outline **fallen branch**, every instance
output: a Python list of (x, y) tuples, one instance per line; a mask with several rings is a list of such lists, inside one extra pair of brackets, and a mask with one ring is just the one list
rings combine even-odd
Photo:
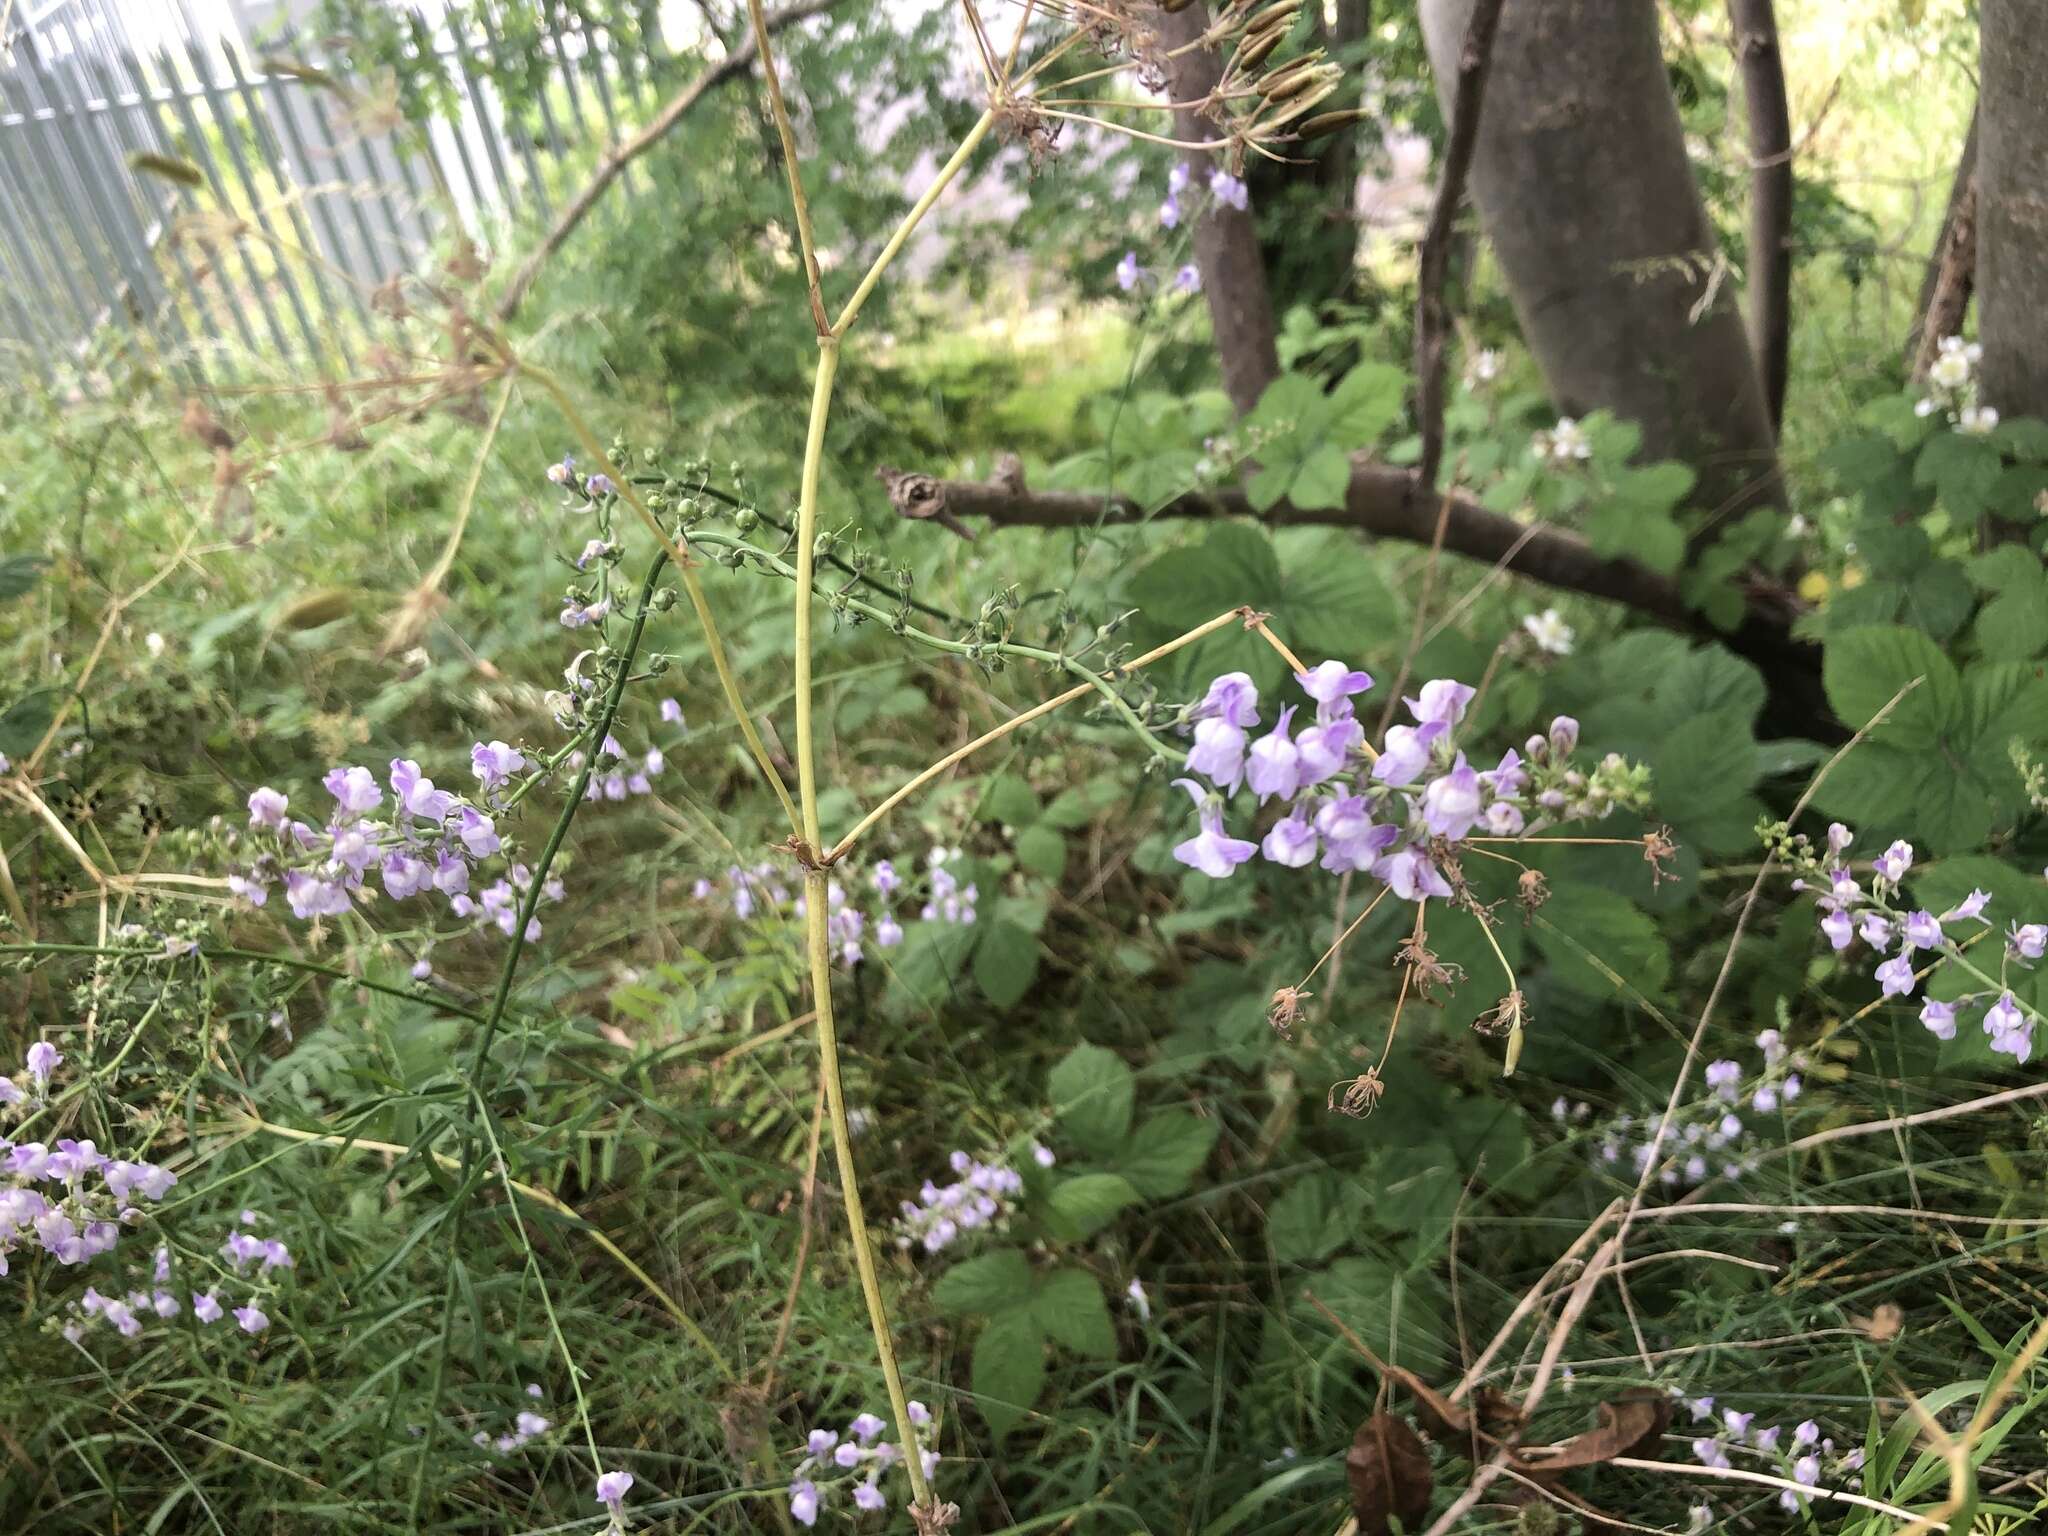
[(984, 518), (999, 526), (1077, 527), (1178, 518), (1253, 517), (1272, 527), (1329, 525), (1425, 546), (1433, 541), (1440, 510), (1445, 519), (1443, 548), (1551, 586), (1615, 602), (1676, 629), (1720, 640), (1757, 663), (1786, 693), (1785, 702), (1811, 705), (1807, 720), (1828, 718), (1819, 689), (1819, 650), (1790, 636), (1790, 623), (1802, 609), (1797, 597), (1782, 588), (1757, 583), (1748, 588), (1745, 618), (1733, 633), (1720, 633), (1688, 603), (1677, 581), (1631, 559), (1600, 556), (1570, 530), (1526, 526), (1453, 492), (1440, 508), (1418, 494), (1414, 472), (1355, 458), (1345, 503), (1336, 509), (1298, 509), (1284, 502), (1260, 514), (1236, 488), (1191, 492), (1149, 510), (1120, 495), (1106, 498), (1099, 492), (1034, 492), (1011, 476), (998, 483), (945, 480), (913, 472), (882, 472), (895, 510), (911, 519)]
[[(625, 168), (670, 132), (710, 90), (748, 71), (757, 56), (756, 42), (751, 35), (684, 87), (641, 132), (606, 151), (590, 180), (563, 209), (543, 241), (523, 260), (498, 304), (496, 315), (500, 323), (509, 321), (520, 308), (544, 264), (559, 250)], [(789, 25), (829, 11), (842, 0), (802, 0), (765, 17), (765, 29), (771, 34)]]

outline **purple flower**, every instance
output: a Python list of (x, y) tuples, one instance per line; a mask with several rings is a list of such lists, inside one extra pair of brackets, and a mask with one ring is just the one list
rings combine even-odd
[(908, 1405), (908, 1417), (911, 1424), (920, 1428), (929, 1426), (932, 1421), (932, 1416), (927, 1406), (919, 1400), (911, 1400)]
[(29, 1076), (34, 1079), (40, 1089), (46, 1086), (54, 1070), (64, 1059), (55, 1046), (45, 1041), (37, 1040), (28, 1047), (26, 1055), (26, 1069)]
[(1854, 932), (1853, 920), (1847, 912), (1837, 909), (1824, 913), (1820, 920), (1819, 926), (1836, 952), (1845, 950), (1853, 940)]
[(339, 916), (351, 910), (352, 904), (347, 887), (337, 882), (321, 880), (300, 871), (288, 871), (284, 877), (287, 900), (294, 915), (304, 921), (323, 916)]
[(1911, 948), (1932, 949), (1939, 948), (1944, 938), (1939, 921), (1930, 913), (1922, 909), (1909, 914), (1902, 922), (1901, 935), (1905, 944)]
[(1435, 743), (1448, 728), (1443, 722), (1431, 722), (1420, 726), (1393, 726), (1389, 728), (1381, 755), (1374, 765), (1372, 775), (1374, 780), (1396, 787), (1408, 786), (1428, 767)]
[(1730, 1409), (1724, 1411), (1722, 1415), (1723, 1421), (1729, 1434), (1738, 1439), (1746, 1437), (1755, 1417), (1754, 1413)]
[(613, 494), (616, 488), (608, 476), (600, 472), (590, 475), (584, 484), (586, 493), (592, 500)]
[(1875, 872), (1881, 878), (1895, 885), (1900, 881), (1913, 863), (1914, 852), (1911, 846), (1902, 840), (1896, 840), (1873, 861)]
[(2017, 958), (2028, 961), (2040, 960), (2048, 949), (2048, 924), (2033, 923), (2022, 925), (2015, 924), (2011, 931), (2009, 942), (2011, 950)]
[(635, 1482), (634, 1475), (624, 1469), (603, 1472), (596, 1481), (596, 1501), (609, 1508), (616, 1517), (623, 1502)]
[(269, 1319), (254, 1302), (244, 1306), (235, 1308), (233, 1314), (239, 1327), (246, 1333), (253, 1336), (261, 1333), (269, 1327)]
[(877, 921), (875, 939), (878, 946), (884, 948), (891, 948), (901, 943), (904, 936), (904, 931), (896, 919), (885, 912)]
[(251, 827), (263, 827), (275, 830), (283, 828), (288, 797), (264, 785), (254, 791), (248, 796), (249, 823)]
[(1212, 681), (1203, 699), (1194, 712), (1195, 719), (1219, 718), (1236, 727), (1247, 730), (1260, 722), (1257, 711), (1258, 690), (1247, 673), (1233, 672), (1220, 675)]
[(1795, 1448), (1810, 1446), (1818, 1443), (1820, 1438), (1820, 1430), (1816, 1421), (1809, 1419), (1795, 1426), (1793, 1433), (1793, 1444)]
[(502, 741), (494, 740), (488, 743), (473, 744), (471, 755), (472, 771), (485, 791), (491, 791), (503, 784), (513, 775), (525, 770), (528, 764), (523, 754)]
[(1375, 834), (1398, 836), (1398, 829), (1377, 827), (1370, 817), (1371, 806), (1364, 795), (1341, 795), (1324, 804), (1316, 814), (1315, 828), (1326, 842), (1321, 867), (1332, 872), (1361, 871), (1369, 869), (1389, 839)]
[(1131, 292), (1136, 288), (1145, 275), (1144, 270), (1139, 263), (1134, 251), (1127, 251), (1114, 269), (1119, 288), (1126, 292)]
[(1371, 871), (1392, 889), (1399, 900), (1420, 901), (1430, 897), (1449, 898), (1452, 894), (1451, 888), (1423, 850), (1411, 847), (1378, 862)]
[(1864, 941), (1874, 949), (1882, 949), (1889, 946), (1892, 935), (1892, 924), (1876, 912), (1868, 912), (1864, 916), (1858, 930)]
[[(836, 1465), (843, 1469), (850, 1469), (858, 1465), (863, 1458), (863, 1453), (860, 1446), (849, 1440), (841, 1443), (834, 1452), (832, 1459)], [(962, 1224), (970, 1227), (976, 1224), (963, 1213)]]
[(871, 1480), (857, 1484), (853, 1490), (853, 1500), (857, 1507), (865, 1511), (879, 1511), (886, 1507), (887, 1500), (875, 1482)]
[(1940, 916), (1942, 922), (1969, 919), (1981, 919), (1981, 915), (1991, 898), (1989, 893), (1980, 889), (1973, 889), (1965, 900)]
[(546, 474), (550, 481), (559, 485), (566, 485), (573, 478), (574, 460), (573, 454), (565, 454), (561, 461), (548, 467)]
[(1189, 294), (1199, 293), (1203, 285), (1199, 267), (1191, 262), (1183, 265), (1177, 270), (1172, 284), (1174, 291)]
[(1446, 730), (1458, 724), (1475, 694), (1475, 689), (1451, 679), (1436, 679), (1423, 684), (1418, 697), (1404, 700), (1419, 725), (1441, 724)]
[(1574, 717), (1560, 715), (1551, 722), (1548, 732), (1548, 744), (1553, 754), (1560, 757), (1567, 755), (1576, 747), (1580, 736), (1580, 725)]
[(388, 895), (395, 900), (407, 899), (429, 888), (433, 880), (433, 868), (422, 859), (404, 853), (394, 852), (384, 859), (381, 870), (383, 885)]
[(1192, 183), (1192, 168), (1186, 161), (1177, 161), (1169, 170), (1168, 181), (1169, 193), (1176, 196), (1187, 190)]
[(1233, 793), (1244, 777), (1247, 742), (1246, 731), (1221, 717), (1209, 717), (1196, 722), (1193, 746), (1187, 754), (1185, 765), (1190, 771), (1200, 773), (1226, 793)]
[(1879, 964), (1874, 973), (1882, 988), (1882, 995), (1887, 998), (1911, 994), (1915, 981), (1910, 946), (1897, 955)]
[(2008, 991), (2002, 993), (1986, 1014), (1983, 1027), (1991, 1039), (1991, 1049), (1996, 1053), (2012, 1055), (2018, 1061), (2025, 1062), (2031, 1053), (2031, 1025), (2019, 1008), (2012, 994)]
[(1249, 203), (1248, 186), (1244, 181), (1227, 173), (1219, 167), (1212, 170), (1209, 179), (1209, 190), (1218, 202), (1242, 212), (1248, 211)]
[(1261, 851), (1268, 861), (1292, 868), (1304, 867), (1316, 857), (1317, 836), (1299, 805), (1294, 813), (1275, 823), (1262, 842)]
[(413, 760), (395, 759), (390, 762), (389, 782), (402, 814), (420, 819), (438, 823), (450, 814), (456, 798), (449, 792), (438, 790), (431, 779), (422, 776), (418, 764)]
[(1450, 772), (1431, 781), (1423, 791), (1423, 820), (1433, 836), (1456, 840), (1464, 837), (1478, 817), (1483, 802), (1479, 775), (1471, 768), (1463, 753), (1458, 753)]
[(333, 768), (323, 779), (323, 784), (338, 802), (341, 811), (353, 815), (360, 815), (374, 809), (383, 799), (382, 793), (369, 769), (359, 766)]
[(1364, 727), (1355, 719), (1347, 716), (1303, 729), (1294, 740), (1299, 755), (1302, 786), (1322, 783), (1345, 769), (1351, 753), (1364, 741)]
[(1483, 820), (1488, 832), (1496, 836), (1509, 837), (1519, 836), (1525, 828), (1525, 819), (1521, 808), (1509, 800), (1496, 800), (1487, 807)]
[(807, 1439), (807, 1453), (811, 1458), (819, 1460), (827, 1459), (838, 1440), (837, 1433), (821, 1427), (810, 1430)]
[(1181, 210), (1176, 196), (1170, 193), (1159, 208), (1158, 219), (1163, 228), (1173, 229), (1178, 226), (1181, 216)]
[(869, 1412), (862, 1412), (848, 1425), (848, 1432), (864, 1445), (868, 1444), (886, 1428), (886, 1421)]
[(551, 1427), (551, 1421), (539, 1414), (529, 1411), (520, 1411), (515, 1418), (515, 1428), (518, 1434), (528, 1439), (547, 1432)]
[(580, 571), (585, 569), (591, 561), (608, 553), (611, 547), (604, 538), (591, 538), (586, 544), (574, 562), (575, 568)]
[(1919, 1017), (1924, 1026), (1940, 1040), (1949, 1041), (1955, 1038), (1957, 1027), (1956, 1011), (1953, 1005), (1931, 998), (1925, 999)]
[(1272, 732), (1251, 745), (1245, 779), (1262, 804), (1271, 796), (1290, 801), (1299, 790), (1301, 779), (1300, 753), (1287, 734), (1295, 707), (1290, 705), (1281, 711)]
[(1319, 717), (1328, 719), (1351, 714), (1349, 700), (1352, 696), (1366, 692), (1374, 686), (1373, 678), (1365, 671), (1347, 668), (1343, 663), (1335, 660), (1325, 660), (1308, 671), (1295, 674), (1297, 683), (1321, 706)]
[(1198, 835), (1175, 846), (1173, 858), (1216, 879), (1227, 878), (1238, 865), (1251, 858), (1257, 851), (1257, 844), (1227, 836), (1222, 825), (1223, 808), (1220, 798), (1207, 794), (1193, 779), (1177, 779), (1173, 783), (1186, 789), (1198, 808), (1201, 829)]
[(1733, 1102), (1741, 1076), (1740, 1064), (1730, 1059), (1720, 1059), (1712, 1062), (1705, 1068), (1704, 1077), (1706, 1084), (1716, 1091), (1717, 1096), (1728, 1102)]
[(791, 1517), (806, 1528), (815, 1526), (820, 1506), (820, 1494), (816, 1485), (809, 1479), (799, 1477), (789, 1485), (789, 1506)]
[(672, 697), (664, 697), (659, 704), (659, 718), (664, 722), (682, 727), (685, 723), (685, 716), (680, 704)]
[(192, 1309), (194, 1317), (202, 1323), (211, 1323), (219, 1320), (223, 1315), (223, 1308), (213, 1292), (210, 1290), (194, 1295), (192, 1299)]
[(460, 809), (457, 835), (472, 858), (483, 858), (500, 850), (501, 840), (496, 832), (493, 818), (466, 805)]
[(573, 629), (581, 628), (602, 621), (610, 611), (610, 599), (604, 598), (585, 606), (572, 597), (565, 597), (559, 620), (563, 627)]

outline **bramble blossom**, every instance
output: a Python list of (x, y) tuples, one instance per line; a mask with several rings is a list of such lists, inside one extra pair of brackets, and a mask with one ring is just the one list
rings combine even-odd
[(920, 1188), (918, 1200), (901, 1202), (896, 1245), (903, 1250), (918, 1246), (928, 1253), (938, 1253), (969, 1231), (1003, 1231), (1025, 1186), (1022, 1176), (1006, 1164), (982, 1162), (957, 1149), (949, 1155), (949, 1165), (956, 1178), (942, 1187), (927, 1179)]

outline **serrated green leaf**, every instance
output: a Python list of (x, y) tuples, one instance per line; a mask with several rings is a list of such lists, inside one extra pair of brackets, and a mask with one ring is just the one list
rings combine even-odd
[(1670, 950), (1654, 922), (1625, 898), (1601, 887), (1561, 882), (1553, 886), (1549, 900), (1537, 912), (1535, 943), (1547, 959), (1552, 982), (1593, 999), (1609, 998), (1626, 989), (1654, 998), (1662, 994), (1670, 974)]
[(1400, 417), (1407, 389), (1407, 377), (1401, 369), (1375, 361), (1363, 361), (1352, 368), (1328, 396), (1325, 430), (1328, 437), (1338, 448), (1346, 453), (1370, 446)]
[(1823, 682), (1829, 701), (1843, 723), (1855, 729), (1870, 723), (1914, 678), (1922, 681), (1894, 705), (1882, 725), (1871, 732), (1872, 741), (1918, 740), (1923, 742), (1950, 727), (1957, 720), (1962, 704), (1961, 683), (1954, 666), (1927, 634), (1897, 626), (1867, 626), (1831, 635), (1823, 655)]
[(1333, 1174), (1318, 1171), (1298, 1179), (1267, 1211), (1267, 1239), (1274, 1259), (1279, 1263), (1298, 1264), (1318, 1262), (1337, 1250), (1353, 1234), (1342, 1205), (1340, 1180)]
[(943, 1274), (933, 1288), (933, 1302), (943, 1311), (950, 1314), (996, 1315), (1025, 1305), (1033, 1297), (1032, 1273), (1026, 1256), (1018, 1249), (999, 1248), (954, 1265)]
[(1047, 1201), (1046, 1228), (1056, 1237), (1066, 1241), (1082, 1241), (1092, 1236), (1140, 1198), (1135, 1188), (1120, 1175), (1107, 1173), (1087, 1173), (1068, 1178), (1055, 1185)]
[(1039, 1322), (1029, 1309), (1019, 1309), (991, 1319), (978, 1337), (972, 1355), (970, 1379), (977, 1406), (995, 1438), (1001, 1441), (1036, 1403), (1045, 1382), (1044, 1338)]
[(1015, 842), (1018, 862), (1023, 868), (1048, 880), (1057, 882), (1064, 871), (1067, 854), (1066, 837), (1054, 827), (1041, 823), (1026, 828), (1017, 835)]
[(1114, 1161), (1114, 1166), (1143, 1196), (1165, 1198), (1183, 1193), (1214, 1147), (1221, 1128), (1216, 1120), (1203, 1118), (1183, 1109), (1168, 1109), (1150, 1117), (1138, 1127)]
[(1049, 1078), (1049, 1090), (1054, 1112), (1066, 1132), (1091, 1155), (1108, 1156), (1118, 1149), (1129, 1131), (1136, 1088), (1131, 1070), (1117, 1054), (1091, 1043), (1077, 1046), (1053, 1068)]
[(1065, 1268), (1046, 1276), (1033, 1301), (1033, 1312), (1045, 1336), (1088, 1360), (1113, 1359), (1117, 1352), (1116, 1331), (1096, 1277), (1081, 1269)]
[(1294, 507), (1305, 510), (1336, 509), (1344, 506), (1351, 475), (1350, 460), (1341, 448), (1326, 442), (1301, 458), (1285, 496)]
[(1998, 451), (1985, 437), (1953, 431), (1935, 433), (1919, 452), (1913, 477), (1917, 485), (1933, 488), (1945, 508), (1957, 519), (1971, 520), (1986, 510), (2003, 467)]
[(1016, 775), (1004, 773), (991, 777), (984, 786), (978, 814), (984, 820), (1022, 826), (1038, 820), (1040, 806), (1037, 796), (1023, 779)]

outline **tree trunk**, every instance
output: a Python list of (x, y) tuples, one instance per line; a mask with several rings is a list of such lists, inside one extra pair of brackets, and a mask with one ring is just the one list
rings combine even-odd
[[(1483, 227), (1497, 254), (1525, 337), (1561, 411), (1576, 416), (1602, 407), (1641, 425), (1644, 459), (1681, 459), (1700, 476), (1695, 499), (1719, 521), (1765, 501), (1784, 505), (1772, 428), (1760, 377), (1718, 261), (1715, 241), (1693, 178), (1659, 48), (1656, 9), (1644, 0), (1519, 0), (1506, 6), (1471, 180)], [(1440, 95), (1448, 102), (1472, 0), (1423, 0), (1420, 13)]]
[[(1273, 313), (1253, 215), (1213, 202), (1192, 230), (1192, 242), (1210, 316), (1225, 390), (1239, 414), (1247, 413), (1279, 372)], [(1183, 50), (1168, 59), (1170, 96), (1174, 102), (1193, 102), (1209, 96), (1220, 80), (1221, 64), (1211, 49), (1190, 46), (1209, 26), (1206, 8), (1198, 0), (1160, 18), (1159, 38), (1166, 50)], [(1175, 111), (1176, 136), (1187, 141), (1204, 141), (1218, 136), (1216, 123), (1196, 109)], [(1198, 184), (1204, 184), (1216, 158), (1205, 152), (1183, 152)]]
[(1943, 338), (1959, 334), (1975, 284), (1977, 241), (1977, 161), (1980, 113), (1974, 110), (1955, 172), (1941, 229), (1931, 251), (1905, 350), (1905, 366), (1915, 385), (1922, 382)]
[(2048, 94), (2048, 18), (2038, 0), (1982, 0), (1980, 7), (1980, 140), (1978, 150), (1977, 279), (1984, 399), (2007, 416), (2048, 417)]

